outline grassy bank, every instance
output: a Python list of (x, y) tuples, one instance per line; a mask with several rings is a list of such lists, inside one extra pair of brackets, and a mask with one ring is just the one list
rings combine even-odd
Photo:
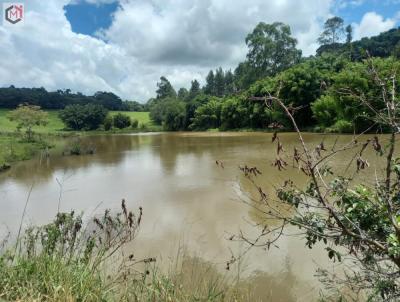
[(32, 227), (22, 232), (17, 238), (15, 243), (0, 240), (0, 300), (13, 301), (205, 301), (253, 301), (247, 298), (249, 293), (247, 286), (241, 289), (231, 282), (210, 263), (183, 255), (178, 263), (174, 263), (173, 268), (168, 273), (163, 273), (157, 269), (157, 258), (136, 259), (132, 249), (126, 249), (135, 239), (139, 231), (142, 217), (142, 209), (137, 210), (136, 215), (129, 211), (123, 200), (120, 213), (112, 213), (107, 210), (102, 214), (94, 217), (85, 223), (80, 215), (73, 213), (59, 213), (53, 222), (40, 227)]
[(43, 151), (52, 147), (54, 143), (54, 140), (40, 138), (33, 142), (28, 142), (22, 139), (21, 135), (11, 134), (0, 134), (0, 173), (2, 169), (1, 167), (6, 167), (11, 163), (32, 158), (36, 154), (42, 150)]
[[(149, 112), (120, 112), (127, 115), (132, 119), (138, 120), (139, 124), (137, 129), (128, 128), (124, 129), (114, 129), (110, 131), (93, 131), (89, 132), (79, 131), (66, 131), (63, 123), (58, 116), (58, 110), (53, 110), (47, 111), (48, 115), (48, 123), (46, 126), (34, 127), (34, 132), (37, 134), (34, 142), (28, 142), (23, 139), (23, 133), (16, 133), (17, 123), (9, 120), (7, 116), (10, 110), (6, 109), (0, 109), (0, 172), (10, 164), (17, 161), (26, 160), (32, 158), (32, 156), (53, 146), (59, 142), (63, 136), (94, 134), (125, 133), (144, 131), (160, 131), (161, 128), (153, 124), (149, 116)], [(111, 111), (111, 116), (116, 115), (119, 111)]]

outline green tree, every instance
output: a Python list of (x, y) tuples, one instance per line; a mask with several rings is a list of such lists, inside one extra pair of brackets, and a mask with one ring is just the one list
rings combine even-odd
[(41, 110), (39, 106), (29, 105), (19, 105), (19, 107), (8, 114), (8, 119), (17, 123), (17, 130), (24, 128), (26, 131), (28, 141), (32, 141), (34, 132), (33, 131), (33, 126), (43, 126), (47, 125), (48, 121), (48, 114)]
[[(357, 62), (355, 63), (348, 63), (345, 68), (333, 76), (331, 86), (326, 92), (326, 96), (329, 96), (329, 103), (332, 104), (333, 100), (337, 105), (331, 107), (330, 113), (335, 107), (336, 113), (335, 112), (336, 119), (331, 120), (334, 122), (341, 120), (341, 124), (347, 123), (353, 127), (345, 127), (349, 130), (359, 132), (369, 128), (374, 129), (385, 129), (386, 126), (375, 120), (376, 111), (384, 111), (386, 104), (382, 101), (381, 92), (366, 62)], [(385, 81), (381, 84), (388, 84), (391, 80), (391, 75), (394, 70), (400, 70), (400, 62), (394, 58), (381, 59), (381, 58), (370, 59), (376, 70), (382, 77)], [(320, 109), (322, 104), (326, 104), (327, 100), (323, 99), (313, 106), (313, 112), (315, 117), (321, 122), (321, 114)], [(356, 91), (358, 94), (348, 94), (347, 91)], [(397, 79), (396, 87), (400, 87), (400, 80)], [(361, 102), (359, 94), (363, 94), (362, 95), (364, 101)], [(327, 121), (323, 118), (325, 126)], [(328, 126), (335, 128), (333, 124)]]
[(276, 75), (277, 73), (286, 69), (299, 61), (301, 57), (301, 51), (296, 48), (297, 40), (292, 36), (290, 27), (288, 25), (278, 22), (271, 24), (260, 22), (255, 28), (252, 33), (248, 34), (245, 41), (249, 49), (247, 56), (247, 59), (250, 65), (256, 70), (258, 77), (271, 76)]
[(172, 131), (174, 131), (183, 130), (185, 125), (185, 103), (181, 101), (176, 100), (173, 100), (163, 103), (164, 108), (163, 109), (163, 119), (162, 124), (165, 130)]
[(174, 131), (181, 130), (185, 129), (186, 116), (185, 115), (185, 102), (182, 101), (175, 98), (167, 98), (162, 101), (155, 104), (151, 109), (150, 113), (150, 117), (157, 125), (162, 125), (165, 130)]
[(348, 44), (352, 42), (353, 38), (353, 29), (351, 25), (349, 25), (351, 24), (347, 25), (345, 29), (346, 35), (346, 43), (348, 43)]
[(326, 128), (331, 126), (335, 124), (340, 117), (338, 115), (338, 111), (339, 111), (337, 107), (338, 105), (336, 101), (332, 96), (328, 95), (324, 95), (317, 100), (311, 105), (314, 118), (315, 118), (319, 126)]
[(212, 128), (219, 128), (221, 124), (221, 101), (219, 98), (213, 97), (206, 104), (202, 105), (196, 109), (194, 118), (193, 119), (190, 128), (196, 130), (204, 130)]
[(204, 88), (204, 92), (209, 95), (215, 95), (215, 78), (213, 70), (210, 70), (206, 78), (206, 84)]
[(324, 31), (323, 31), (318, 39), (319, 44), (324, 45), (329, 45), (333, 44), (338, 43), (340, 42), (344, 33), (344, 22), (342, 18), (338, 17), (335, 16), (327, 20), (324, 24)]
[(108, 92), (100, 92), (100, 91), (95, 93), (93, 97), (96, 101), (96, 103), (101, 105), (109, 110), (119, 110), (122, 108), (123, 104), (122, 100), (116, 95), (114, 93)]
[(70, 105), (65, 108), (59, 112), (59, 117), (68, 128), (74, 130), (97, 130), (102, 123), (103, 125), (109, 111), (102, 106), (95, 104), (87, 104), (85, 105)]
[[(259, 81), (252, 85), (248, 92), (252, 96), (264, 96), (269, 93), (274, 94), (278, 94), (293, 111), (297, 122), (300, 127), (309, 127), (315, 125), (315, 121), (312, 117), (311, 104), (316, 101), (327, 88), (327, 87), (333, 80), (335, 73), (343, 69), (347, 61), (341, 58), (330, 55), (323, 56), (309, 59), (288, 69), (273, 77), (269, 77)], [(292, 127), (287, 115), (282, 113), (282, 108), (271, 106), (269, 109), (269, 123), (275, 122), (288, 127)]]
[(186, 99), (189, 95), (189, 91), (185, 88), (180, 88), (178, 91), (178, 98), (181, 100), (186, 100)]
[(255, 82), (259, 79), (257, 72), (250, 64), (248, 61), (246, 61), (238, 64), (238, 65), (234, 71), (234, 84), (237, 90), (243, 90), (248, 88)]
[(216, 71), (214, 80), (215, 96), (221, 97), (225, 95), (225, 77), (224, 72), (220, 66)]
[(195, 115), (196, 109), (205, 104), (210, 100), (211, 96), (202, 93), (198, 95), (193, 99), (191, 99), (185, 103), (185, 129), (189, 129), (190, 126)]
[(169, 97), (177, 97), (176, 92), (171, 84), (166, 77), (162, 76), (161, 78), (160, 76), (160, 82), (157, 83), (157, 88), (156, 92), (157, 96), (157, 99), (161, 99)]
[(225, 87), (226, 93), (227, 95), (231, 95), (236, 92), (235, 81), (234, 76), (231, 70), (227, 70), (225, 74)]
[(191, 82), (191, 86), (189, 91), (189, 95), (188, 97), (189, 99), (193, 99), (201, 92), (200, 85), (200, 84), (196, 79)]
[(249, 126), (249, 116), (247, 108), (238, 98), (229, 98), (222, 101), (221, 112), (221, 129), (237, 129), (247, 127)]

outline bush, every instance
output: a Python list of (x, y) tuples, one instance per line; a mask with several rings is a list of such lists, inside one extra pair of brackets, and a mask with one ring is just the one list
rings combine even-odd
[(174, 131), (183, 130), (185, 125), (185, 105), (183, 102), (179, 101), (172, 101), (174, 102), (169, 102), (165, 104), (163, 119), (163, 128), (166, 130), (170, 131)]
[(59, 116), (63, 122), (69, 129), (76, 130), (93, 130), (98, 129), (100, 125), (104, 123), (108, 113), (107, 109), (100, 105), (90, 104), (85, 105), (68, 105), (65, 109), (60, 111)]
[(139, 129), (143, 131), (147, 130), (147, 128), (146, 124), (142, 123), (140, 123), (139, 128)]
[(104, 121), (104, 130), (107, 131), (111, 130), (113, 122), (113, 121), (112, 117), (109, 116), (108, 115)]
[(242, 128), (250, 125), (248, 118), (248, 114), (246, 108), (239, 100), (235, 98), (225, 100), (222, 104), (221, 111), (221, 129), (229, 129)]
[(131, 126), (133, 129), (137, 129), (139, 125), (139, 123), (137, 119), (133, 119), (131, 122)]
[(313, 103), (311, 105), (312, 111), (315, 119), (317, 120), (318, 124), (327, 127), (332, 126), (336, 122), (339, 112), (336, 101), (333, 96), (328, 95), (324, 96), (323, 96), (319, 99)]
[(207, 103), (197, 108), (193, 119), (190, 128), (194, 130), (205, 130), (211, 128), (219, 128), (221, 125), (221, 103), (219, 99), (213, 98)]
[(114, 127), (118, 128), (119, 129), (123, 129), (128, 127), (131, 126), (131, 120), (129, 116), (121, 113), (117, 113), (113, 118), (113, 123)]
[(166, 99), (159, 100), (151, 107), (150, 112), (150, 117), (155, 124), (162, 125), (165, 130), (173, 131), (182, 130), (185, 128), (186, 116), (185, 104), (184, 102), (174, 98), (164, 98)]
[[(115, 288), (115, 281), (129, 275), (133, 282), (142, 276), (128, 273), (129, 266), (120, 266), (120, 270), (107, 278), (103, 278), (104, 269), (115, 263), (116, 260), (111, 258), (116, 252), (134, 240), (138, 232), (142, 213), (141, 207), (136, 220), (132, 212), (128, 212), (124, 201), (122, 201), (122, 208), (120, 212), (114, 214), (107, 210), (102, 215), (94, 217), (87, 225), (83, 224), (82, 215), (76, 215), (74, 211), (70, 213), (58, 213), (54, 221), (44, 226), (28, 228), (21, 238), (17, 238), (16, 252), (11, 248), (5, 250), (0, 244), (0, 288), (1, 298), (10, 301), (119, 301), (120, 290)], [(154, 262), (153, 257), (146, 262)], [(90, 235), (86, 227), (91, 229)]]
[(330, 128), (329, 129), (330, 132), (341, 133), (352, 133), (354, 130), (354, 124), (346, 120), (341, 120), (343, 119), (339, 120)]

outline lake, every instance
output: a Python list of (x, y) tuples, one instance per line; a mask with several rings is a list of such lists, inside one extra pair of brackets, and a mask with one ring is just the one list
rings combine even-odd
[[(139, 237), (132, 247), (137, 257), (156, 257), (160, 266), (169, 267), (180, 253), (212, 263), (221, 274), (230, 274), (244, 280), (251, 280), (253, 297), (263, 301), (309, 301), (317, 298), (321, 286), (314, 274), (317, 267), (328, 267), (333, 266), (322, 246), (311, 250), (305, 247), (304, 241), (292, 236), (284, 237), (268, 250), (254, 247), (242, 259), (239, 266), (226, 273), (225, 267), (232, 254), (238, 255), (248, 247), (242, 242), (230, 241), (228, 237), (241, 231), (250, 237), (256, 237), (261, 228), (255, 225), (261, 221), (258, 211), (242, 202), (243, 194), (252, 192), (253, 188), (245, 179), (239, 170), (239, 165), (257, 166), (263, 173), (258, 180), (269, 194), (273, 195), (273, 186), (279, 184), (289, 177), (302, 186), (305, 182), (304, 174), (293, 168), (280, 172), (270, 165), (275, 156), (276, 146), (271, 143), (271, 134), (262, 133), (154, 133), (123, 135), (94, 136), (81, 138), (83, 143), (95, 146), (97, 151), (94, 155), (72, 156), (62, 156), (61, 150), (54, 150), (48, 159), (37, 158), (16, 164), (12, 169), (0, 175), (0, 219), (2, 231), (9, 230), (13, 232), (17, 230), (28, 192), (32, 186), (24, 226), (49, 222), (56, 215), (59, 204), (61, 211), (83, 211), (87, 217), (106, 208), (119, 209), (122, 198), (126, 199), (129, 208), (136, 211), (139, 206), (143, 207), (144, 215)], [(328, 147), (336, 142), (336, 136), (313, 134), (305, 134), (306, 142), (314, 147), (323, 140)], [(298, 139), (295, 133), (280, 134), (285, 149), (291, 152)], [(345, 168), (352, 154), (347, 152), (333, 158), (337, 169)], [(339, 142), (349, 141), (352, 136), (340, 136)], [(224, 168), (216, 165), (216, 160), (223, 162)]]

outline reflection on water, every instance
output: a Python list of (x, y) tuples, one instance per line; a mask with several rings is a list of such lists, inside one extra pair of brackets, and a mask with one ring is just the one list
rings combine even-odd
[[(258, 219), (254, 210), (239, 201), (237, 187), (250, 193), (253, 188), (240, 177), (238, 166), (244, 164), (257, 167), (264, 173), (257, 179), (264, 184), (268, 193), (272, 194), (273, 185), (281, 183), (289, 176), (300, 185), (305, 185), (305, 180), (300, 171), (290, 168), (279, 173), (271, 165), (275, 152), (270, 134), (256, 133), (164, 133), (156, 134), (97, 136), (83, 138), (97, 147), (96, 155), (74, 156), (63, 156), (54, 153), (46, 162), (36, 159), (20, 163), (7, 172), (0, 175), (0, 222), (13, 230), (17, 227), (29, 189), (33, 184), (33, 189), (27, 211), (26, 223), (42, 224), (54, 217), (60, 197), (62, 211), (81, 210), (87, 215), (105, 208), (117, 208), (124, 197), (132, 209), (144, 206), (144, 219), (139, 238), (132, 247), (137, 257), (157, 256), (161, 263), (169, 263), (182, 244), (194, 256), (214, 264), (219, 271), (224, 271), (226, 261), (232, 254), (245, 250), (242, 243), (228, 241), (229, 234), (237, 234), (240, 229), (251, 237), (259, 230), (251, 224)], [(313, 275), (318, 265), (329, 266), (324, 250), (318, 248), (311, 250), (304, 247), (304, 242), (294, 237), (285, 237), (279, 243), (279, 247), (270, 250), (252, 249), (241, 262), (241, 276), (250, 278), (242, 281), (241, 286), (253, 286), (252, 294), (264, 301), (307, 301), (317, 298), (320, 285)], [(334, 145), (334, 137), (309, 134), (305, 136), (308, 143), (316, 145), (325, 139), (325, 146)], [(353, 154), (348, 152), (333, 159), (336, 169), (346, 169), (346, 164)], [(281, 134), (281, 140), (287, 150), (292, 150), (297, 141), (295, 134)], [(215, 164), (216, 160), (223, 161), (225, 169), (218, 168)], [(349, 141), (350, 137), (342, 136), (339, 141)]]

